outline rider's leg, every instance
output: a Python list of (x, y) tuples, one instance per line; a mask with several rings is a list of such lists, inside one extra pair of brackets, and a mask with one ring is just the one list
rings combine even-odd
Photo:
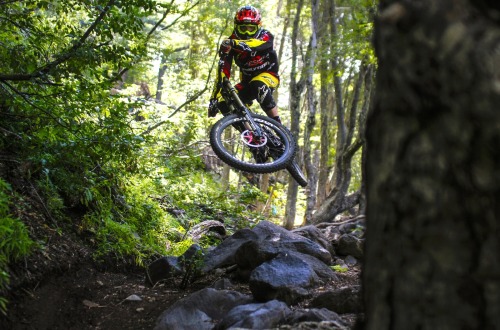
[(257, 100), (261, 107), (268, 116), (273, 119), (281, 123), (278, 108), (274, 99), (273, 94), (274, 89), (278, 87), (279, 83), (279, 79), (276, 77), (268, 73), (261, 73), (255, 77), (250, 81), (248, 90), (250, 95)]
[(268, 115), (268, 116), (277, 121), (280, 123), (281, 123), (281, 120), (279, 114), (278, 107), (276, 106), (274, 107), (265, 113)]

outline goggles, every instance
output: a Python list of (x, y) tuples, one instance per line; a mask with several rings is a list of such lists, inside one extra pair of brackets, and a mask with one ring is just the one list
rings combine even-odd
[(258, 28), (258, 25), (250, 24), (237, 24), (236, 27), (239, 34), (244, 35), (253, 35), (257, 32)]

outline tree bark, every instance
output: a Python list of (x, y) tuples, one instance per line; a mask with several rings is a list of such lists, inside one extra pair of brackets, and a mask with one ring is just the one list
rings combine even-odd
[[(328, 190), (329, 192), (328, 181), (330, 168), (330, 160), (331, 156), (330, 149), (331, 137), (330, 130), (332, 117), (332, 113), (334, 108), (331, 96), (331, 86), (329, 76), (329, 61), (327, 56), (321, 56), (319, 60), (320, 82), (321, 87), (320, 94), (320, 140), (321, 146), (319, 167), (318, 172), (317, 195), (316, 202), (318, 207), (326, 198)], [(321, 10), (322, 14), (319, 35), (321, 54), (326, 54), (329, 52), (331, 35), (328, 32), (329, 8), (331, 1), (321, 1)]]
[[(305, 0), (299, 0), (296, 8), (296, 12), (293, 24), (292, 37), (292, 64), (290, 82), (290, 101), (291, 123), (290, 129), (292, 134), (297, 138), (300, 132), (300, 99), (305, 85), (302, 77), (298, 82), (297, 79), (297, 71), (298, 51), (296, 46), (298, 37), (300, 17), (304, 1)], [(284, 227), (288, 229), (294, 228), (293, 227), (296, 215), (296, 206), (298, 190), (298, 183), (289, 175), (288, 183), (286, 209), (285, 214)]]
[(158, 71), (157, 84), (156, 89), (156, 93), (155, 97), (157, 101), (162, 101), (162, 93), (164, 82), (164, 77), (167, 67), (166, 63), (167, 57), (165, 54), (162, 54)]
[(479, 1), (488, 8), (478, 11), (472, 5), (477, 2), (464, 0), (382, 1), (375, 29), (375, 44), (379, 65), (374, 108), (368, 118), (366, 172), (367, 184), (367, 223), (365, 260), (363, 272), (363, 284), (365, 295), (365, 329), (498, 329), (500, 322), (500, 114), (500, 55), (499, 51), (500, 26), (486, 15), (496, 17), (498, 12), (488, 6), (494, 2)]
[(308, 190), (305, 215), (305, 222), (310, 223), (316, 202), (317, 175), (317, 171), (312, 159), (313, 147), (311, 137), (313, 131), (316, 124), (316, 110), (315, 89), (313, 84), (314, 66), (315, 68), (317, 49), (317, 35), (319, 16), (319, 0), (311, 0), (312, 15), (311, 22), (311, 35), (308, 50), (307, 62), (306, 85), (307, 94), (308, 116), (306, 120), (304, 135), (304, 165), (308, 180)]

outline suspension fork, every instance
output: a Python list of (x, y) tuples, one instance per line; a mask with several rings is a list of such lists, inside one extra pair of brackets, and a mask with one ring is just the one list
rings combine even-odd
[(254, 120), (249, 109), (245, 106), (239, 97), (234, 86), (231, 85), (227, 77), (223, 77), (223, 82), (228, 91), (230, 97), (228, 98), (234, 102), (232, 105), (236, 107), (236, 111), (241, 114), (246, 121), (243, 124), (247, 130), (254, 132), (256, 136), (260, 137), (264, 135), (261, 128)]

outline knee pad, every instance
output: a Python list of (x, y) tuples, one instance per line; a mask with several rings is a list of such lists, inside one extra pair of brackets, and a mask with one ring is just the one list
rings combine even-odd
[(256, 97), (257, 102), (259, 103), (261, 107), (266, 113), (270, 110), (274, 108), (276, 105), (272, 94), (274, 90), (264, 83), (260, 81), (252, 81), (252, 85), (253, 85), (257, 92)]

